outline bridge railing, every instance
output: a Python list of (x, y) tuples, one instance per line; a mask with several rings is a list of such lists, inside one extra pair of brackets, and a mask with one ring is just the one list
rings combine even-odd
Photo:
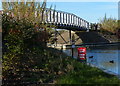
[(65, 25), (71, 25), (71, 26), (83, 28), (90, 29), (90, 23), (87, 21), (71, 13), (69, 13), (61, 11), (52, 10), (46, 9), (44, 13), (42, 14), (43, 16), (41, 17), (45, 18), (42, 20), (45, 20), (46, 23), (60, 24)]

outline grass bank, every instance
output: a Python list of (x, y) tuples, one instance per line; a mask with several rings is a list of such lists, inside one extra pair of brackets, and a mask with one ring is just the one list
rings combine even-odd
[(45, 48), (39, 47), (41, 48), (35, 47), (29, 52), (28, 50), (25, 54), (25, 58), (21, 58), (20, 61), (21, 61), (19, 66), (19, 64), (15, 65), (17, 66), (16, 69), (11, 68), (10, 67), (8, 71), (4, 71), (3, 74), (4, 75), (3, 80), (3, 85), (19, 85), (44, 84), (51, 84), (49, 83), (56, 84), (102, 84), (100, 83), (107, 84), (116, 84), (120, 83), (120, 80), (115, 76), (105, 73), (100, 70), (96, 68), (91, 67), (85, 64), (81, 63), (70, 57), (69, 57), (65, 54), (58, 50), (52, 48), (48, 48), (44, 47)]
[(62, 84), (119, 84), (120, 82), (120, 81), (116, 76), (108, 74), (104, 72), (97, 68), (88, 66), (79, 62), (78, 62), (74, 60), (73, 61), (73, 66), (74, 70), (72, 71), (71, 71), (65, 75), (61, 77), (60, 76), (57, 80), (57, 83)]

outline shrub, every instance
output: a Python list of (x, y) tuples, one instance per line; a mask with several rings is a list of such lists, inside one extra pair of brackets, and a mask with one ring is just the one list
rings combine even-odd
[[(3, 77), (3, 83), (6, 84), (10, 82), (13, 84), (14, 82), (16, 83), (20, 83), (23, 81), (25, 81), (25, 75), (26, 77), (30, 77), (32, 75), (34, 75), (34, 73), (31, 74), (30, 70), (34, 69), (36, 67), (37, 63), (34, 62), (37, 62), (32, 59), (34, 59), (42, 62), (41, 58), (42, 59), (44, 59), (44, 55), (41, 55), (41, 51), (36, 47), (40, 47), (41, 48), (46, 46), (46, 41), (47, 43), (49, 33), (48, 33), (46, 24), (42, 24), (41, 22), (44, 22), (43, 12), (46, 8), (46, 3), (45, 0), (42, 4), (42, 5), (38, 2), (39, 3), (33, 2), (25, 2), (27, 3), (21, 2), (15, 2), (11, 3), (7, 2), (3, 2), (3, 9), (2, 20), (3, 38)], [(27, 76), (26, 71), (28, 74), (30, 76)], [(28, 70), (30, 72), (27, 72)], [(38, 21), (41, 20), (40, 22)], [(36, 17), (35, 15), (36, 13)]]
[(112, 18), (106, 18), (106, 14), (104, 18), (100, 20), (100, 26), (101, 24), (100, 29), (103, 30), (110, 32), (115, 33), (118, 27), (118, 21), (116, 19)]

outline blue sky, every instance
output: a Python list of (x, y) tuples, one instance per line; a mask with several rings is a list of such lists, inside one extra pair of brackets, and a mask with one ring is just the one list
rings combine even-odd
[(118, 17), (118, 3), (116, 2), (50, 2), (46, 4), (48, 5), (46, 6), (50, 7), (50, 5), (53, 5), (53, 9), (55, 4), (56, 6), (56, 10), (66, 11), (67, 12), (75, 14), (80, 17), (90, 22), (96, 23), (94, 22), (99, 22), (99, 19), (103, 18), (105, 15), (106, 12), (107, 17), (112, 17), (117, 19)]
[(2, 4), (1, 0), (0, 1), (0, 11), (2, 8)]
[[(80, 17), (90, 22), (95, 23), (95, 22), (99, 22), (99, 19), (102, 19), (104, 16), (106, 12), (107, 17), (112, 17), (118, 19), (118, 2), (48, 2), (47, 5), (48, 9), (52, 4), (54, 9), (54, 5), (56, 5), (56, 10), (59, 10), (75, 14)], [(2, 9), (2, 7), (1, 0), (0, 1), (0, 9)]]

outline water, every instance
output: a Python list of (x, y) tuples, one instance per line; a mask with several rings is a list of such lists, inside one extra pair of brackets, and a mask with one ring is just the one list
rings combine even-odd
[[(89, 47), (87, 49), (87, 56), (86, 54), (87, 58), (87, 63), (89, 63), (95, 66), (96, 66), (101, 69), (104, 69), (105, 71), (106, 72), (117, 75), (120, 75), (120, 55), (119, 57), (120, 53), (120, 48), (119, 50), (118, 45), (114, 46), (103, 46)], [(74, 58), (76, 59), (78, 54), (77, 52), (77, 48), (75, 48), (74, 51)], [(69, 55), (71, 55), (71, 49), (68, 49), (63, 51)], [(88, 58), (91, 56), (93, 56), (93, 58)]]

